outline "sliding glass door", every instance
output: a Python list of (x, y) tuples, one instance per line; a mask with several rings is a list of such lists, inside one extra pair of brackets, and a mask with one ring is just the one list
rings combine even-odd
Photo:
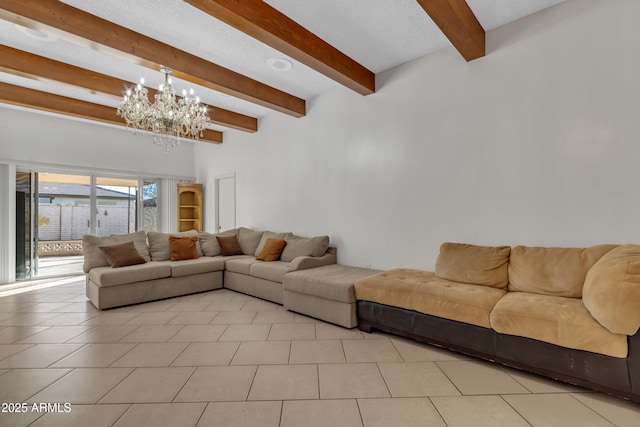
[(88, 233), (100, 236), (106, 236), (126, 234), (137, 231), (137, 196), (139, 183), (137, 179), (127, 179), (100, 177), (96, 177), (95, 190), (95, 194), (96, 206), (94, 212), (94, 218), (92, 218), (95, 231)]
[(33, 174), (29, 172), (16, 172), (16, 280), (23, 280), (31, 277), (33, 266), (33, 234), (34, 228), (32, 222), (32, 202), (34, 199), (32, 182), (34, 178)]
[(142, 219), (138, 229), (141, 229), (147, 231), (159, 231), (158, 193), (158, 185), (157, 181), (143, 181), (142, 186), (142, 198), (141, 196), (142, 203), (138, 210), (141, 214), (140, 216)]
[[(77, 274), (82, 274), (82, 236), (86, 234), (106, 236), (130, 233), (143, 228), (138, 219), (144, 211), (145, 229), (155, 231), (157, 211), (156, 206), (155, 182), (135, 179), (114, 178), (90, 175), (27, 172), (16, 172), (16, 279), (20, 280)], [(138, 196), (141, 192), (154, 197), (143, 198)]]

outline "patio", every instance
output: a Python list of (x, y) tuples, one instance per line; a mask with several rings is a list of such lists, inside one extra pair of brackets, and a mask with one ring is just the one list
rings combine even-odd
[(66, 276), (77, 275), (82, 275), (83, 255), (72, 255), (70, 256), (55, 256), (39, 257), (38, 269), (36, 277), (40, 278), (45, 277)]

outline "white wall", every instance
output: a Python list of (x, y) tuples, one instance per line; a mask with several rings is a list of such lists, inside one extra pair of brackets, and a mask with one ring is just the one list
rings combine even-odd
[(167, 154), (159, 147), (153, 145), (151, 137), (135, 135), (127, 129), (101, 125), (39, 113), (10, 108), (0, 107), (0, 163), (31, 164), (44, 164), (69, 170), (77, 168), (102, 172), (145, 174), (150, 177), (160, 177), (169, 176), (189, 178), (194, 176), (193, 146), (189, 144)]
[(227, 132), (222, 146), (196, 146), (197, 181), (205, 183), (206, 229), (214, 230), (214, 177), (229, 172), (237, 172), (237, 225), (309, 235), (328, 234), (338, 247), (339, 263), (359, 266), (433, 268), (441, 241), (455, 241), (489, 245), (583, 246), (600, 243), (640, 242), (640, 126), (639, 95), (640, 2), (636, 0), (572, 0), (487, 33), (488, 56), (469, 64), (451, 47), (378, 75), (378, 92), (364, 98), (346, 89), (335, 90), (308, 102), (308, 115), (300, 120), (274, 113), (261, 120), (259, 133)]
[[(127, 129), (101, 125), (18, 109), (0, 107), (0, 242), (0, 284), (10, 283), (15, 280), (15, 178), (16, 167), (39, 171), (88, 172), (112, 176), (117, 175), (156, 178), (162, 178), (165, 193), (175, 189), (175, 182), (180, 179), (194, 179), (194, 147), (190, 144), (167, 153), (152, 144), (152, 137), (135, 135)], [(175, 225), (169, 222), (176, 216), (161, 214), (162, 231), (175, 229)], [(170, 205), (171, 198), (163, 194), (161, 210), (175, 212), (175, 204)], [(10, 238), (2, 240), (4, 235)]]
[(16, 250), (16, 233), (15, 222), (16, 218), (15, 183), (16, 171), (13, 165), (0, 164), (0, 284), (10, 283), (15, 281)]

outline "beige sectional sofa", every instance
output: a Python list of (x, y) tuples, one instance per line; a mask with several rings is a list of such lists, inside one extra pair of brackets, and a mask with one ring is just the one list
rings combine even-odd
[[(149, 233), (149, 245), (145, 231), (118, 236), (100, 237), (88, 235), (83, 236), (83, 246), (84, 260), (83, 269), (86, 274), (86, 295), (97, 308), (104, 309), (193, 293), (222, 288), (223, 282), (224, 261), (222, 258), (200, 257), (196, 259), (177, 261), (170, 261), (168, 235), (161, 233)], [(111, 246), (133, 241), (138, 252), (146, 262), (142, 264), (112, 268), (100, 249), (101, 246)], [(198, 235), (194, 232), (185, 235)]]
[(348, 328), (354, 328), (357, 324), (357, 307), (354, 292), (354, 283), (358, 280), (378, 273), (381, 271), (336, 264), (332, 264), (311, 269), (291, 272), (284, 276), (283, 287), (283, 306), (289, 310), (300, 313)]
[[(187, 232), (171, 234), (181, 236), (198, 236), (198, 258), (170, 262), (169, 234), (152, 232), (138, 232), (120, 236), (98, 237), (89, 235), (83, 236), (84, 263), (83, 267), (86, 274), (86, 295), (97, 308), (104, 309), (221, 288), (225, 287), (282, 304), (283, 296), (283, 277), (285, 273), (336, 263), (336, 249), (329, 246), (329, 238), (325, 236), (306, 238), (287, 233), (278, 233), (257, 231), (246, 228), (239, 228), (215, 235), (207, 233)], [(100, 247), (122, 244), (127, 242), (133, 242), (137, 251), (146, 262), (142, 264), (112, 268)], [(288, 242), (279, 261), (267, 262), (255, 259), (268, 238), (281, 238)], [(242, 252), (236, 255), (224, 256), (215, 236), (236, 236)]]
[[(336, 248), (329, 247), (329, 236), (323, 236), (308, 238), (301, 237), (288, 233), (276, 233), (268, 231), (257, 231), (246, 228), (237, 229), (238, 240), (243, 254), (225, 258), (224, 287), (281, 304), (283, 303), (283, 278), (286, 273), (337, 263)], [(287, 242), (279, 260), (270, 262), (259, 261), (256, 258), (269, 238), (282, 239)], [(201, 235), (204, 247), (213, 246), (212, 235)], [(215, 248), (209, 255), (216, 256), (217, 252)]]
[(444, 243), (441, 248), (434, 272), (408, 269), (396, 269), (362, 279), (355, 283), (355, 295), (358, 302), (358, 323), (361, 330), (380, 329), (508, 365), (640, 402), (640, 245), (600, 245), (587, 248), (487, 247), (450, 243)]

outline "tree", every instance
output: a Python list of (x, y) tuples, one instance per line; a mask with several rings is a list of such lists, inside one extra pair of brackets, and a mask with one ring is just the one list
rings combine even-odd
[(50, 219), (47, 217), (41, 214), (38, 214), (38, 226), (45, 226), (50, 225)]

